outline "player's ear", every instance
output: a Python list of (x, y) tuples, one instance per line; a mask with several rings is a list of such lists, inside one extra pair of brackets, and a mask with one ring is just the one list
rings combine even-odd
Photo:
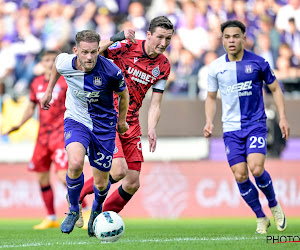
[(76, 56), (78, 51), (76, 46), (74, 46), (73, 49), (74, 54), (76, 54)]

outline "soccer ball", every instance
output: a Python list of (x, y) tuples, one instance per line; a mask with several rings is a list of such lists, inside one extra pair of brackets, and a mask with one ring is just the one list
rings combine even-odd
[(121, 238), (121, 237), (124, 233), (125, 229), (125, 225), (123, 220), (120, 215), (119, 216), (116, 212), (110, 211), (106, 211), (101, 213), (94, 219), (93, 226), (95, 236), (101, 241), (104, 242), (114, 242)]

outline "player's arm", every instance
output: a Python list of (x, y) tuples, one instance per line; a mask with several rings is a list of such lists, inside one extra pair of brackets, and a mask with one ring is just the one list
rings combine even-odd
[(159, 92), (153, 92), (152, 95), (150, 105), (148, 112), (148, 132), (149, 150), (150, 152), (154, 152), (156, 149), (157, 138), (156, 133), (156, 127), (158, 123), (160, 117), (161, 111), (161, 104), (163, 95)]
[(36, 104), (35, 102), (31, 101), (30, 102), (25, 110), (22, 118), (19, 124), (15, 126), (14, 126), (8, 131), (3, 135), (7, 135), (12, 132), (17, 130), (29, 119), (33, 116), (35, 110)]
[(127, 125), (126, 119), (129, 103), (129, 92), (127, 86), (122, 92), (118, 92), (116, 93), (120, 96), (119, 107), (119, 115), (118, 120), (117, 129), (120, 134), (124, 134), (129, 128), (128, 123)]
[(52, 93), (55, 85), (57, 81), (60, 77), (61, 76), (58, 72), (55, 64), (54, 62), (52, 69), (52, 71), (50, 77), (49, 83), (47, 89), (45, 93), (41, 99), (40, 101), (41, 107), (42, 109), (47, 110), (49, 109), (51, 105), (50, 104), (52, 97)]
[(290, 128), (286, 117), (286, 113), (285, 106), (284, 97), (281, 89), (277, 79), (273, 82), (274, 83), (268, 85), (269, 88), (272, 93), (274, 101), (276, 105), (278, 111), (279, 117), (279, 124), (282, 134), (282, 138), (286, 138), (287, 141), (290, 133)]
[(209, 92), (207, 93), (207, 97), (205, 103), (205, 108), (206, 124), (203, 130), (204, 136), (207, 138), (211, 137), (213, 131), (214, 125), (213, 126), (213, 121), (216, 111), (216, 105), (217, 91), (215, 92)]
[(99, 54), (102, 55), (103, 55), (104, 51), (106, 51), (109, 46), (110, 46), (114, 43), (118, 41), (122, 41), (123, 40), (128, 39), (135, 43), (136, 43), (135, 35), (135, 31), (131, 29), (126, 29), (126, 30), (119, 32), (113, 36), (111, 38), (100, 42), (100, 49)]

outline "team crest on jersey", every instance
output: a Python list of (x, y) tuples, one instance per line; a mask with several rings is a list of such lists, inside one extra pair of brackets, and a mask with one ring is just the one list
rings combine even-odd
[(64, 133), (65, 140), (67, 140), (71, 137), (72, 133), (73, 132), (69, 131)]
[(93, 84), (97, 86), (101, 86), (102, 83), (101, 78), (100, 76), (95, 76), (93, 82)]
[(155, 67), (152, 71), (152, 75), (155, 77), (158, 77), (160, 74), (159, 66)]
[(249, 74), (253, 72), (252, 65), (245, 65), (245, 73)]

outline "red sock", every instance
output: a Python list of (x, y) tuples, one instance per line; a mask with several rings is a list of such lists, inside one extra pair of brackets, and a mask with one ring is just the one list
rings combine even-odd
[(122, 189), (122, 184), (118, 189), (113, 192), (105, 201), (103, 207), (103, 211), (113, 211), (117, 213), (119, 213), (124, 207), (132, 197), (132, 195), (126, 192)]
[[(93, 190), (93, 186), (94, 178), (92, 177), (85, 182), (81, 192), (79, 200), (80, 202), (84, 202), (84, 198), (87, 194), (91, 194), (95, 192)], [(82, 206), (84, 207), (83, 203)], [(86, 207), (86, 204), (85, 205)]]
[(53, 215), (55, 214), (54, 205), (54, 200), (53, 191), (50, 185), (47, 186), (41, 187), (41, 191), (42, 197), (48, 213), (48, 215)]

